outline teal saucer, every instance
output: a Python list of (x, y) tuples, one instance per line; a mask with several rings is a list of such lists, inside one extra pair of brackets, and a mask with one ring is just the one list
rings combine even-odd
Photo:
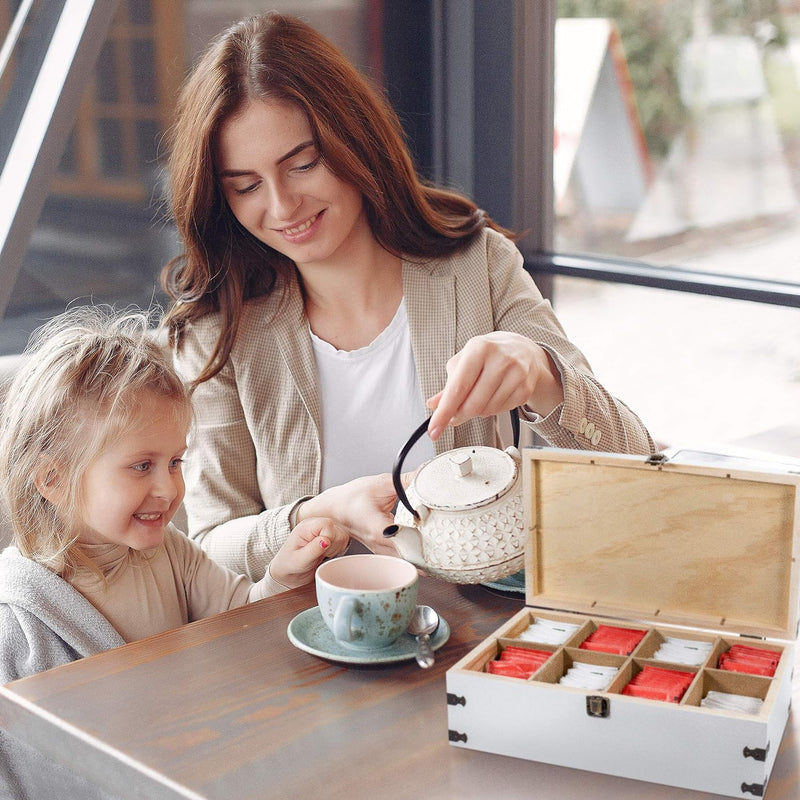
[[(292, 644), (298, 648), (315, 656), (337, 662), (359, 664), (377, 664), (398, 662), (413, 659), (416, 652), (416, 638), (408, 634), (404, 634), (396, 641), (387, 647), (371, 650), (359, 650), (339, 644), (325, 623), (317, 605), (302, 612), (292, 619), (287, 628), (287, 635)], [(435, 651), (448, 641), (451, 629), (445, 619), (440, 617), (439, 629), (430, 638), (431, 648)]]
[(500, 591), (520, 594), (524, 595), (526, 591), (525, 578), (525, 570), (520, 570), (518, 572), (495, 581), (481, 583), (483, 586)]

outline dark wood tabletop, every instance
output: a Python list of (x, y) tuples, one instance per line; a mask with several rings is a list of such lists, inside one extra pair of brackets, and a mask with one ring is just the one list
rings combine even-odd
[[(421, 670), (414, 661), (365, 666), (333, 663), (295, 648), (287, 638), (287, 626), (294, 616), (316, 604), (312, 585), (0, 687), (0, 726), (121, 797), (238, 800), (249, 798), (388, 798), (531, 798), (641, 800), (699, 800), (710, 795), (458, 748), (448, 744), (445, 671), (522, 607), (522, 600), (477, 586), (464, 587), (422, 577), (418, 601), (436, 607), (448, 622), (452, 633), (430, 670)], [(792, 712), (766, 794), (767, 800), (795, 800), (798, 796), (798, 721)], [(794, 697), (800, 699), (800, 684), (795, 676)]]

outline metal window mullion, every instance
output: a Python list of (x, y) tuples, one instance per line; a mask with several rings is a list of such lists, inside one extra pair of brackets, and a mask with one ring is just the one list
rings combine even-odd
[(555, 24), (557, 17), (556, 0), (542, 0), (536, 4), (523, 1), (515, 5), (514, 74), (514, 155), (515, 159), (513, 195), (513, 229), (528, 232), (519, 244), (523, 252), (549, 250), (553, 247), (554, 218), (553, 161)]
[(0, 177), (0, 256), (0, 316), (5, 312), (33, 231), (76, 115), (80, 97), (89, 79), (117, 5), (117, 0), (67, 0), (51, 40)]
[(539, 284), (542, 276), (560, 276), (587, 279), (731, 299), (800, 308), (800, 283), (694, 270), (673, 266), (654, 265), (638, 260), (547, 252), (534, 253), (528, 252), (525, 256), (525, 268)]
[(23, 28), (33, 5), (33, 0), (25, 0), (18, 8), (13, 21), (7, 33), (0, 52), (0, 77), (4, 74), (11, 59), (12, 54), (19, 40)]

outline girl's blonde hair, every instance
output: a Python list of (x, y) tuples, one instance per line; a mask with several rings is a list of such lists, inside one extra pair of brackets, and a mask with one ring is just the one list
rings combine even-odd
[[(117, 312), (107, 308), (83, 307), (68, 311), (40, 327), (31, 337), (23, 365), (9, 388), (0, 423), (0, 477), (17, 547), (22, 554), (63, 575), (85, 561), (76, 545), (76, 521), (80, 519), (82, 478), (87, 468), (111, 440), (125, 432), (140, 407), (139, 400), (146, 391), (175, 401), (175, 423), (187, 425), (191, 418), (190, 398), (168, 355), (153, 338), (149, 314), (137, 311)], [(44, 497), (39, 487), (52, 484), (58, 487), (58, 503), (52, 503)]]

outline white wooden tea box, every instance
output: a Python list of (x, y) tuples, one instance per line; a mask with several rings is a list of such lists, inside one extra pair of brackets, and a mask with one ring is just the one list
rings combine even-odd
[[(631, 456), (533, 448), (523, 451), (524, 505), (529, 538), (526, 544), (526, 606), (446, 672), (449, 735), (452, 745), (734, 797), (763, 796), (789, 713), (794, 642), (798, 624), (797, 528), (800, 475), (789, 467), (705, 456), (697, 463)], [(691, 682), (678, 703), (623, 694), (624, 687), (648, 665), (691, 673)], [(514, 645), (549, 652), (549, 657), (528, 679), (489, 673), (486, 665)], [(780, 657), (773, 676), (720, 670), (720, 656), (738, 643)], [(581, 645), (599, 625), (639, 630), (643, 638), (629, 655), (582, 649)], [(602, 691), (566, 686), (559, 682), (575, 662), (618, 668), (616, 674)], [(708, 651), (695, 666), (664, 661), (657, 655), (666, 638), (695, 641)], [(563, 643), (541, 644), (525, 639), (535, 619), (578, 626)], [(763, 700), (757, 712), (719, 710), (700, 705), (710, 691)]]

